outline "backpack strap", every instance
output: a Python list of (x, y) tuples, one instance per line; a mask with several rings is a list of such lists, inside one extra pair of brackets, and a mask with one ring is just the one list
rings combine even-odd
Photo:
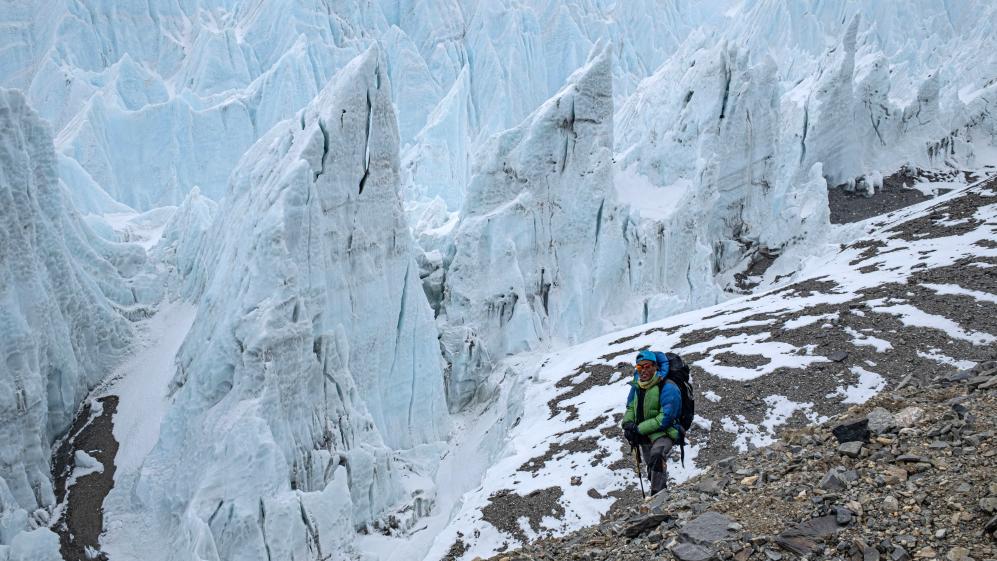
[[(678, 433), (678, 439), (675, 443), (680, 447), (680, 458), (681, 464), (684, 468), (685, 430), (678, 421), (678, 417), (677, 416), (672, 426), (675, 427)], [(679, 391), (681, 400), (682, 394), (682, 389), (678, 382), (670, 378), (664, 378), (659, 384), (659, 392), (663, 389), (665, 383), (671, 382)], [(684, 400), (682, 400), (682, 407), (685, 406)]]

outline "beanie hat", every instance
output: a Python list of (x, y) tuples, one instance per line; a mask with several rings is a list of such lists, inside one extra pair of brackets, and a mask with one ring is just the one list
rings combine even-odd
[(637, 355), (635, 362), (645, 361), (644, 360), (653, 362), (657, 364), (657, 358), (654, 352), (646, 349), (640, 351)]

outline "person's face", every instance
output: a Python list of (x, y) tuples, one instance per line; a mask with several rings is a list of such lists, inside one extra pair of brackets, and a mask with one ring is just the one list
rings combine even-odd
[(636, 365), (640, 380), (644, 382), (648, 381), (655, 373), (656, 369), (656, 364), (651, 361), (639, 361)]

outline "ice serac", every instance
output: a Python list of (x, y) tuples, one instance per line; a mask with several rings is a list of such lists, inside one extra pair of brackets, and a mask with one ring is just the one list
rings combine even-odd
[(205, 275), (186, 284), (189, 297), (200, 299), (199, 313), (178, 355), (178, 371), (172, 383), (173, 404), (162, 425), (159, 441), (147, 459), (137, 485), (138, 511), (147, 511), (173, 541), (174, 559), (192, 559), (209, 551), (220, 559), (348, 558), (355, 530), (373, 524), (389, 510), (423, 499), (402, 491), (401, 470), (406, 459), (441, 446), (449, 427), (439, 349), (432, 313), (422, 290), (399, 194), (398, 132), (384, 60), (374, 46), (344, 67), (308, 106), (264, 135), (245, 155), (231, 177), (229, 190), (189, 275)]
[(901, 6), (872, 0), (813, 2), (766, 1), (736, 5), (730, 12), (730, 27), (725, 34), (730, 40), (746, 47), (754, 61), (771, 54), (781, 62), (776, 75), (785, 87), (783, 119), (801, 130), (800, 144), (805, 148), (803, 168), (819, 162), (831, 187), (861, 188), (871, 195), (878, 179), (906, 164), (927, 168), (976, 167), (978, 151), (989, 153), (994, 122), (985, 108), (995, 102), (993, 76), (997, 66), (997, 58), (986, 45), (993, 41), (992, 26), (997, 6), (975, 0), (957, 3), (928, 1)]
[[(802, 164), (801, 131), (807, 119), (791, 102), (783, 102), (775, 61), (768, 57), (754, 63), (748, 53), (725, 42), (715, 44), (708, 38), (691, 41), (640, 86), (617, 114), (617, 173), (614, 180), (620, 202), (631, 207), (625, 230), (628, 260), (626, 284), (635, 301), (628, 309), (643, 308), (644, 316), (636, 321), (649, 321), (695, 306), (710, 305), (725, 297), (723, 291), (733, 280), (733, 275), (761, 250), (774, 255), (817, 240), (828, 227), (827, 195), (819, 163)], [(634, 323), (634, 318), (621, 317), (617, 324)]]
[(860, 19), (855, 16), (847, 29), (839, 49), (832, 50), (825, 58), (817, 73), (811, 94), (804, 107), (805, 120), (801, 142), (801, 161), (805, 164), (824, 162), (824, 175), (832, 185), (842, 184), (854, 177), (861, 167), (860, 144), (856, 142), (854, 124), (855, 101), (853, 91), (853, 78), (855, 63), (856, 37)]
[(77, 161), (90, 177), (116, 200), (137, 209), (149, 209), (157, 206), (179, 204), (194, 185), (205, 185), (207, 195), (219, 199), (232, 165), (253, 142), (255, 135), (249, 109), (239, 101), (226, 102), (207, 111), (199, 111), (183, 99), (175, 98), (165, 103), (144, 106), (141, 110), (132, 111), (120, 106), (117, 98), (98, 94), (89, 100), (87, 108), (60, 133), (59, 143), (62, 154)]
[(441, 312), (443, 352), (449, 363), (448, 392), (450, 407), (460, 407), (473, 399), (488, 366), (506, 355), (531, 349), (554, 338), (571, 342), (591, 332), (601, 311), (598, 299), (590, 296), (600, 293), (600, 232), (609, 237), (619, 229), (607, 227), (603, 209), (610, 205), (613, 128), (612, 81), (609, 44), (601, 43), (595, 47), (588, 63), (569, 78), (568, 83), (517, 127), (493, 137), (481, 152), (447, 259), (444, 292)]
[(399, 27), (393, 25), (382, 37), (380, 41), (389, 62), (389, 74), (392, 87), (392, 96), (398, 108), (397, 114), (402, 147), (410, 142), (426, 123), (426, 119), (443, 94), (434, 77), (412, 41)]
[[(171, 2), (80, 0), (74, 2), (34, 0), (8, 6), (0, 15), (0, 34), (4, 57), (0, 64), (0, 85), (22, 88), (38, 112), (55, 126), (57, 151), (78, 164), (68, 188), (83, 190), (91, 203), (94, 184), (122, 203), (143, 211), (162, 204), (177, 205), (195, 184), (209, 197), (219, 198), (238, 158), (260, 135), (307, 104), (336, 71), (373, 42), (381, 43), (389, 68), (403, 149), (416, 143), (430, 113), (443, 102), (463, 72), (467, 74), (463, 88), (474, 116), (457, 155), (472, 154), (488, 136), (515, 125), (558, 89), (598, 39), (607, 37), (619, 45), (614, 72), (618, 98), (660, 64), (692, 29), (724, 12), (699, 2), (694, 9), (647, 0), (617, 3), (576, 0), (525, 3), (508, 0), (489, 2), (397, 0), (389, 2), (339, 1), (332, 8), (323, 0), (269, 0), (251, 3), (214, 0)], [(425, 136), (429, 152), (440, 146), (439, 122)]]
[[(0, 548), (11, 545), (20, 531), (34, 528), (40, 521), (32, 516), (37, 509), (51, 507), (55, 501), (50, 474), (51, 444), (65, 433), (81, 400), (130, 349), (134, 331), (125, 314), (136, 302), (127, 277), (140, 267), (145, 258), (141, 248), (103, 242), (86, 226), (64, 195), (58, 179), (56, 157), (49, 127), (29, 106), (20, 91), (0, 89), (0, 419)], [(20, 544), (45, 542), (25, 537)]]
[(471, 167), (470, 141), (475, 121), (474, 110), (470, 95), (470, 74), (465, 66), (448, 93), (432, 111), (425, 126), (415, 139), (416, 143), (403, 157), (403, 169), (407, 173), (408, 199), (421, 200), (440, 197), (452, 211), (459, 209), (463, 203), (464, 193), (470, 179)]
[(211, 270), (206, 271), (197, 269), (203, 265), (198, 258), (205, 250), (205, 246), (208, 242), (208, 235), (217, 215), (218, 204), (203, 195), (198, 187), (194, 187), (187, 195), (182, 203), (172, 214), (164, 225), (159, 241), (150, 252), (154, 259), (165, 266), (171, 278), (167, 286), (178, 287), (177, 294), (172, 294), (171, 299), (183, 294), (194, 294), (203, 291), (203, 284), (195, 285), (190, 283), (203, 283)]

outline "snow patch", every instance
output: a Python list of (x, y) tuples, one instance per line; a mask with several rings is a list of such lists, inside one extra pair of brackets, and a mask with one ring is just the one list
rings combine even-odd
[(841, 403), (852, 404), (860, 404), (864, 403), (873, 397), (885, 388), (887, 382), (881, 375), (858, 366), (851, 366), (850, 371), (858, 377), (857, 383), (846, 387), (840, 387), (834, 392), (830, 393), (825, 397), (832, 399), (839, 397), (843, 398)]
[(969, 296), (979, 301), (997, 304), (997, 295), (980, 291), (968, 289), (962, 287), (958, 285), (950, 284), (941, 284), (925, 283), (921, 285), (932, 290), (940, 295), (962, 295)]

